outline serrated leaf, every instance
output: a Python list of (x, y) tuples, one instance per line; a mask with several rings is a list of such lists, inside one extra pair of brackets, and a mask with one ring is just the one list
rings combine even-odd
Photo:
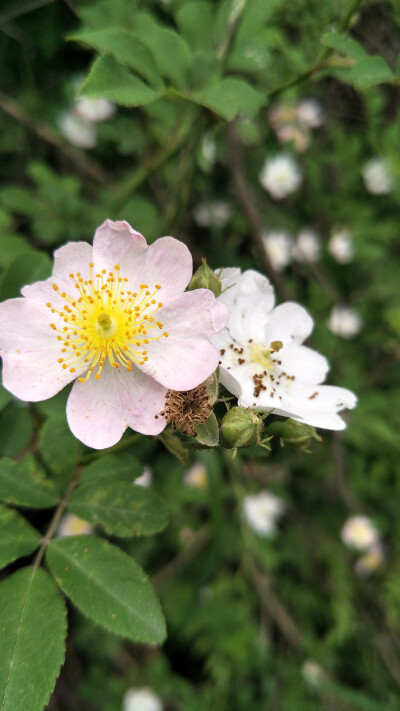
[(21, 515), (14, 510), (0, 504), (0, 568), (6, 565), (20, 557), (28, 554), (34, 551), (36, 547), (40, 544), (41, 536)]
[(144, 79), (151, 84), (154, 89), (158, 91), (163, 91), (164, 87), (163, 82), (157, 69), (151, 53), (145, 45), (129, 32), (120, 29), (110, 28), (111, 29), (93, 30), (86, 30), (76, 33), (69, 37), (70, 39), (84, 43), (95, 49), (102, 54), (111, 54), (118, 63), (126, 66), (138, 73)]
[(32, 251), (31, 253), (19, 254), (11, 263), (2, 276), (0, 283), (0, 300), (3, 300), (20, 296), (20, 290), (24, 285), (33, 283), (48, 278), (51, 273), (52, 264), (50, 258), (46, 254)]
[(18, 571), (0, 583), (0, 711), (41, 711), (48, 701), (64, 658), (66, 626), (66, 609), (55, 584), (48, 573), (41, 569), (28, 567)]
[(149, 580), (137, 563), (115, 546), (95, 536), (74, 536), (52, 541), (47, 550), (46, 557), (47, 563), (61, 588), (77, 607), (86, 615), (107, 629), (133, 641), (154, 644), (162, 643), (166, 634), (164, 619), (157, 599)]
[(42, 457), (44, 462), (54, 474), (63, 489), (75, 467), (80, 446), (78, 442), (71, 432), (66, 421), (65, 417), (52, 417), (42, 427), (39, 440)]
[(358, 60), (367, 57), (367, 54), (361, 44), (352, 38), (343, 36), (333, 32), (330, 32), (323, 35), (321, 39), (322, 44), (343, 54), (353, 59)]
[(98, 57), (95, 62), (82, 88), (81, 92), (83, 96), (102, 98), (108, 99), (118, 104), (129, 107), (143, 105), (154, 101), (162, 95), (163, 90), (155, 90), (151, 88), (135, 75), (127, 68), (117, 63), (115, 59), (108, 55)]
[(72, 513), (94, 525), (101, 523), (109, 534), (123, 537), (144, 536), (153, 534), (162, 530), (167, 525), (167, 510), (162, 500), (146, 489), (122, 481), (103, 481), (100, 488), (98, 482), (79, 486), (70, 499), (68, 508)]
[(157, 24), (151, 16), (144, 13), (137, 18), (137, 31), (141, 41), (150, 51), (160, 74), (171, 82), (173, 86), (179, 89), (184, 89), (187, 85), (192, 61), (190, 51), (188, 46), (182, 37), (175, 31)]
[(89, 465), (84, 472), (81, 479), (81, 484), (87, 484), (92, 482), (98, 485), (103, 482), (117, 480), (132, 483), (134, 479), (140, 476), (143, 472), (143, 466), (135, 456), (124, 453), (125, 454), (108, 455), (104, 455)]
[(57, 492), (53, 483), (45, 478), (42, 471), (32, 455), (28, 454), (22, 461), (17, 463), (10, 459), (6, 458), (0, 459), (0, 500), (6, 503), (36, 508), (48, 508), (54, 506), (58, 501), (58, 497)]
[(185, 39), (189, 46), (196, 50), (209, 50), (212, 45), (212, 34), (214, 13), (211, 4), (205, 0), (196, 0), (187, 2), (180, 6), (175, 16), (176, 22), (184, 39)]
[(205, 422), (197, 426), (196, 431), (196, 438), (199, 443), (207, 446), (212, 447), (217, 446), (219, 441), (219, 429), (217, 419), (213, 411)]
[(21, 453), (28, 445), (32, 436), (33, 430), (32, 419), (30, 411), (27, 407), (17, 405), (12, 402), (10, 402), (0, 415), (0, 455), (13, 457)]
[(249, 117), (254, 116), (266, 101), (266, 97), (255, 89), (245, 81), (241, 79), (227, 77), (199, 92), (191, 95), (192, 100), (212, 110), (227, 120), (232, 120), (238, 115)]
[(390, 81), (394, 78), (394, 74), (385, 60), (380, 56), (370, 56), (356, 62), (356, 64), (351, 68), (350, 77), (356, 88), (363, 89), (382, 83)]

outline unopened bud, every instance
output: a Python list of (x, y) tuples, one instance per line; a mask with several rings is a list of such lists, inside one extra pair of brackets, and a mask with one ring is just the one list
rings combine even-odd
[(288, 419), (282, 422), (276, 422), (270, 425), (268, 428), (269, 433), (280, 437), (281, 442), (288, 444), (296, 448), (304, 449), (310, 444), (312, 440), (321, 441), (314, 427), (291, 419)]
[(188, 291), (201, 288), (206, 288), (213, 292), (216, 297), (220, 296), (221, 292), (221, 283), (218, 277), (210, 268), (207, 264), (205, 259), (203, 259), (202, 264), (193, 275), (188, 287)]
[(220, 432), (220, 445), (225, 448), (233, 448), (259, 445), (263, 423), (262, 419), (254, 412), (250, 409), (238, 406), (230, 409), (224, 416), (221, 423)]

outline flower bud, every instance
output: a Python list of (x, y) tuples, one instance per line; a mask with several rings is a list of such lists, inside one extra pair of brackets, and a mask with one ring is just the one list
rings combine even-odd
[(311, 442), (311, 440), (321, 441), (314, 427), (291, 419), (288, 419), (282, 422), (275, 422), (269, 426), (268, 431), (272, 434), (280, 437), (282, 443), (288, 444), (296, 448), (305, 449)]
[(202, 264), (193, 275), (188, 287), (188, 291), (201, 288), (206, 288), (213, 292), (215, 297), (219, 297), (221, 293), (221, 283), (218, 277), (210, 268), (207, 264), (205, 259), (203, 259)]
[(248, 408), (240, 407), (232, 407), (224, 416), (221, 423), (220, 432), (220, 445), (225, 448), (231, 448), (253, 446), (260, 444), (260, 437), (263, 426), (263, 421), (257, 414)]

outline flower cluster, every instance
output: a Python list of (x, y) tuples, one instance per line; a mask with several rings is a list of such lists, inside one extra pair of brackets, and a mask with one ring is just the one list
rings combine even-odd
[(213, 402), (206, 381), (220, 364), (221, 383), (237, 398), (239, 406), (269, 411), (309, 425), (331, 429), (342, 429), (346, 425), (337, 412), (355, 405), (356, 397), (347, 389), (322, 384), (329, 368), (325, 358), (302, 344), (312, 331), (313, 321), (299, 304), (288, 302), (274, 308), (274, 293), (269, 281), (257, 272), (233, 268), (220, 270), (215, 275), (205, 266), (214, 281), (218, 281), (218, 298), (207, 288), (187, 288), (192, 275), (192, 259), (186, 245), (171, 237), (163, 237), (148, 246), (144, 238), (127, 223), (107, 221), (96, 230), (92, 247), (86, 242), (69, 243), (56, 251), (53, 273), (50, 279), (22, 288), (22, 297), (9, 300), (0, 305), (0, 351), (3, 361), (3, 385), (18, 398), (35, 402), (49, 398), (73, 381), (67, 404), (67, 417), (71, 432), (88, 446), (99, 449), (114, 445), (128, 427), (147, 435), (158, 435), (168, 424), (186, 434), (196, 435), (196, 428), (211, 415)]

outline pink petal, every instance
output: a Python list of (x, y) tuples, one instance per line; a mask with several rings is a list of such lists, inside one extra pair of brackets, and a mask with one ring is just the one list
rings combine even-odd
[(163, 327), (161, 332), (167, 332), (169, 337), (153, 341), (146, 345), (148, 352), (148, 361), (140, 368), (168, 388), (176, 390), (187, 390), (192, 389), (201, 383), (216, 369), (219, 359), (219, 350), (208, 340), (211, 336), (223, 328), (228, 318), (226, 306), (216, 300), (212, 292), (206, 289), (198, 289), (183, 294), (158, 312)]
[(95, 270), (107, 269), (107, 271), (114, 271), (116, 264), (119, 264), (121, 268), (120, 272), (122, 277), (126, 277), (130, 281), (139, 283), (137, 278), (138, 272), (138, 264), (142, 263), (145, 254), (147, 250), (146, 240), (141, 234), (137, 232), (125, 221), (118, 221), (106, 220), (96, 231), (93, 241), (93, 261), (95, 265)]
[(75, 382), (67, 403), (67, 417), (70, 428), (74, 435), (88, 446), (98, 450), (112, 446), (118, 442), (127, 427), (148, 435), (157, 435), (165, 428), (166, 422), (159, 414), (164, 409), (166, 389), (161, 385), (134, 367), (130, 373), (121, 368), (117, 370), (111, 367), (107, 360), (102, 372), (101, 377), (98, 381), (92, 375), (85, 383)]
[(34, 301), (23, 298), (16, 298), (0, 304), (0, 350), (3, 360), (3, 385), (18, 398), (29, 401), (38, 401), (50, 398), (70, 382), (80, 375), (83, 369), (78, 370), (74, 373), (70, 373), (68, 369), (64, 370), (58, 360), (61, 355), (61, 346), (54, 331), (49, 326), (50, 322), (58, 323), (56, 314), (51, 314), (48, 308)]
[(162, 286), (159, 294), (160, 300), (164, 303), (173, 298), (182, 294), (191, 279), (193, 268), (192, 256), (186, 245), (173, 237), (166, 236), (158, 239), (152, 244), (149, 247), (145, 257), (140, 275), (140, 280), (149, 285), (158, 284)]

